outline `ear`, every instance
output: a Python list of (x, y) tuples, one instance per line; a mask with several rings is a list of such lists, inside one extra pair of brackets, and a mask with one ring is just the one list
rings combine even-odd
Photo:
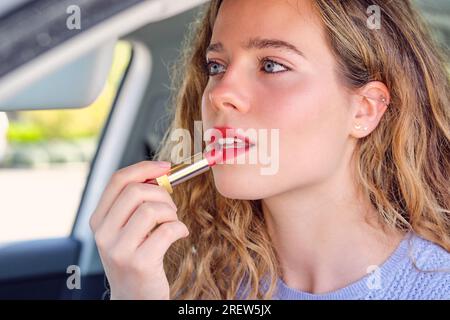
[(377, 81), (371, 81), (362, 87), (357, 89), (355, 93), (352, 94), (351, 102), (352, 110), (352, 118), (350, 122), (351, 126), (350, 131), (351, 137), (360, 138), (369, 135), (377, 126), (380, 120), (387, 108), (390, 102), (390, 95), (388, 89), (384, 83)]

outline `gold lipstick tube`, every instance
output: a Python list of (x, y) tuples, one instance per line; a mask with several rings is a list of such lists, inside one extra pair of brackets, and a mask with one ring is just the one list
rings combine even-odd
[(151, 180), (150, 183), (159, 185), (163, 187), (171, 194), (173, 193), (172, 187), (189, 179), (209, 170), (211, 164), (206, 157), (205, 158), (201, 152), (196, 154), (179, 164), (171, 168), (168, 173), (160, 177)]

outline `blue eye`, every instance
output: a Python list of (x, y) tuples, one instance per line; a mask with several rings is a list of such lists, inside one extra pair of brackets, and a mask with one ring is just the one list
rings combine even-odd
[(267, 66), (273, 70), (277, 68), (277, 66), (281, 66), (282, 70), (283, 68), (284, 70), (272, 72), (268, 71), (267, 70), (266, 72), (267, 68), (264, 70), (263, 71), (270, 74), (283, 73), (281, 72), (289, 71), (290, 69), (282, 64), (269, 59), (263, 58), (259, 58), (260, 63), (264, 64), (263, 65), (263, 70), (265, 66)]
[[(260, 64), (262, 63), (263, 65), (261, 71), (268, 74), (276, 74), (284, 72), (291, 70), (290, 69), (282, 64), (274, 61), (270, 59), (262, 58), (258, 58)], [(221, 64), (213, 60), (209, 60), (204, 64), (204, 68), (205, 72), (208, 76), (213, 76), (217, 75), (219, 71), (220, 67), (224, 67)], [(281, 66), (282, 70), (280, 71), (272, 71), (275, 69), (279, 69)], [(215, 71), (210, 68), (213, 67), (212, 69), (215, 69)]]
[(213, 76), (218, 74), (213, 72), (215, 71), (211, 71), (211, 66), (213, 66), (213, 70), (214, 68), (216, 72), (219, 68), (218, 66), (222, 66), (221, 65), (213, 60), (209, 60), (211, 61), (207, 61), (204, 66), (205, 68), (205, 73), (210, 76)]

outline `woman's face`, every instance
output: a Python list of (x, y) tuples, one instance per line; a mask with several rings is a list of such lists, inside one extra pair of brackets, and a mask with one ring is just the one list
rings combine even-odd
[[(202, 120), (205, 131), (215, 126), (257, 130), (266, 129), (270, 136), (271, 129), (279, 130), (279, 142), (268, 140), (274, 145), (266, 147), (271, 159), (279, 164), (272, 164), (272, 174), (262, 174), (261, 168), (269, 168), (269, 164), (222, 164), (212, 167), (216, 187), (223, 196), (236, 199), (261, 199), (294, 189), (311, 187), (327, 180), (337, 171), (350, 144), (349, 129), (352, 125), (349, 106), (349, 95), (338, 81), (335, 71), (335, 61), (328, 46), (320, 23), (308, 1), (252, 0), (239, 1), (233, 0), (224, 0), (215, 23), (210, 44), (222, 43), (222, 51), (213, 50), (207, 53), (205, 59), (210, 62), (208, 68), (210, 76), (202, 98)], [(280, 47), (265, 47), (243, 48), (249, 41), (262, 39), (281, 40), (297, 48), (300, 53)], [(256, 150), (263, 146), (256, 141)], [(249, 157), (245, 154), (238, 157)]]

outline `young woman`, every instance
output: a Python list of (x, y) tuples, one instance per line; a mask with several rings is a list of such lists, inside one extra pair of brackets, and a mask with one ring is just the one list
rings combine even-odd
[(169, 160), (174, 146), (169, 133), (178, 128), (187, 129), (194, 137), (194, 121), (202, 120), (203, 128), (224, 127), (279, 130), (279, 168), (275, 175), (261, 175), (261, 164), (218, 164), (209, 171), (177, 186), (171, 196), (164, 188), (142, 182), (168, 172), (163, 162), (145, 161), (120, 170), (113, 176), (92, 217), (91, 224), (111, 288), (111, 298), (169, 299), (450, 299), (450, 127), (449, 80), (443, 58), (427, 29), (409, 1), (245, 0), (213, 0), (207, 6), (181, 60), (184, 69), (174, 75), (174, 87), (178, 90), (174, 102), (174, 118), (157, 159)]

